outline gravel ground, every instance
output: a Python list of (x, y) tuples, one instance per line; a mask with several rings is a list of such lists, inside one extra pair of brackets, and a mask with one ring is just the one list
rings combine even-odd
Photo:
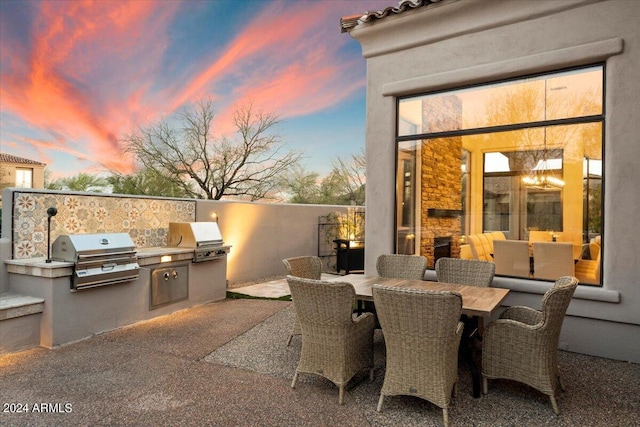
[[(640, 365), (560, 351), (559, 363), (566, 389), (558, 398), (560, 416), (554, 415), (548, 398), (535, 390), (514, 382), (499, 380), (489, 381), (489, 394), (476, 400), (471, 394), (471, 375), (465, 364), (460, 364), (460, 379), (457, 396), (453, 399), (450, 411), (450, 425), (481, 426), (623, 426), (640, 425)], [(301, 341), (299, 336), (295, 336), (290, 347), (285, 345), (293, 320), (293, 306), (289, 306), (205, 357), (205, 361), (288, 379), (292, 378), (300, 355)], [(408, 426), (442, 425), (442, 413), (440, 409), (422, 399), (406, 396), (387, 397), (381, 414), (375, 411), (384, 376), (384, 338), (377, 329), (374, 342), (375, 380), (369, 383), (366, 372), (357, 375), (347, 387), (347, 394), (357, 404), (370, 426)], [(338, 389), (326, 379), (312, 375), (301, 375), (296, 388), (296, 393), (312, 393), (333, 388), (337, 399)]]
[[(294, 322), (292, 302), (257, 299), (226, 299), (153, 319), (53, 349), (37, 348), (0, 356), (0, 426), (175, 426), (264, 427), (337, 426), (341, 427), (402, 426), (442, 426), (442, 412), (433, 405), (421, 399), (405, 396), (387, 397), (381, 414), (375, 411), (384, 376), (385, 345), (380, 331), (375, 334), (375, 380), (369, 383), (366, 370), (359, 374), (347, 386), (344, 405), (338, 405), (338, 388), (325, 379), (311, 375), (301, 375), (295, 391), (289, 386), (300, 355), (301, 337), (296, 336), (288, 348), (285, 343)], [(459, 394), (453, 399), (450, 411), (451, 426), (640, 426), (640, 365), (560, 351), (559, 361), (567, 391), (558, 397), (561, 415), (556, 417), (547, 398), (531, 388), (507, 381), (491, 381), (488, 395), (476, 400), (471, 395), (471, 377), (465, 364), (460, 364)]]

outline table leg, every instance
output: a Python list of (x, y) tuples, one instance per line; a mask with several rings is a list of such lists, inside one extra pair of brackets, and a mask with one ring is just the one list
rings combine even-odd
[(483, 319), (476, 317), (468, 317), (464, 316), (463, 321), (465, 325), (460, 346), (460, 351), (461, 359), (469, 366), (472, 377), (472, 394), (475, 399), (481, 397), (481, 356), (482, 340), (479, 327)]

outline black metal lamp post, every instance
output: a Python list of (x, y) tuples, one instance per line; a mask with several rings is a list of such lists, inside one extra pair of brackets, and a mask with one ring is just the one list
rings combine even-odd
[(51, 247), (50, 242), (50, 228), (51, 218), (57, 214), (57, 210), (55, 207), (51, 207), (47, 209), (47, 216), (48, 214), (47, 223), (47, 256), (46, 263), (50, 263), (52, 262), (50, 254)]

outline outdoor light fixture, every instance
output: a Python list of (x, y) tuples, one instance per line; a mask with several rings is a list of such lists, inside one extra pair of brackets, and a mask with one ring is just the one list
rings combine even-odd
[(46, 263), (50, 263), (52, 262), (50, 254), (51, 247), (50, 240), (50, 230), (51, 218), (57, 214), (57, 209), (54, 207), (49, 207), (47, 210), (47, 216), (48, 214), (47, 221), (47, 256)]

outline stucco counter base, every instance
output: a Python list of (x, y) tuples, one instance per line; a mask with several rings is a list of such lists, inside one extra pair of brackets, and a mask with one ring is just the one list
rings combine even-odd
[[(137, 280), (75, 291), (71, 290), (70, 282), (73, 274), (73, 263), (56, 261), (48, 262), (43, 258), (19, 260), (5, 260), (11, 284), (10, 293), (44, 300), (39, 325), (40, 345), (49, 348), (87, 338), (97, 334), (184, 309), (226, 298), (226, 288), (227, 256), (208, 262), (192, 263), (193, 250), (182, 248), (159, 247), (137, 249), (138, 261), (140, 268)], [(151, 273), (153, 269), (172, 265), (188, 267), (188, 298), (159, 308), (150, 309)]]

